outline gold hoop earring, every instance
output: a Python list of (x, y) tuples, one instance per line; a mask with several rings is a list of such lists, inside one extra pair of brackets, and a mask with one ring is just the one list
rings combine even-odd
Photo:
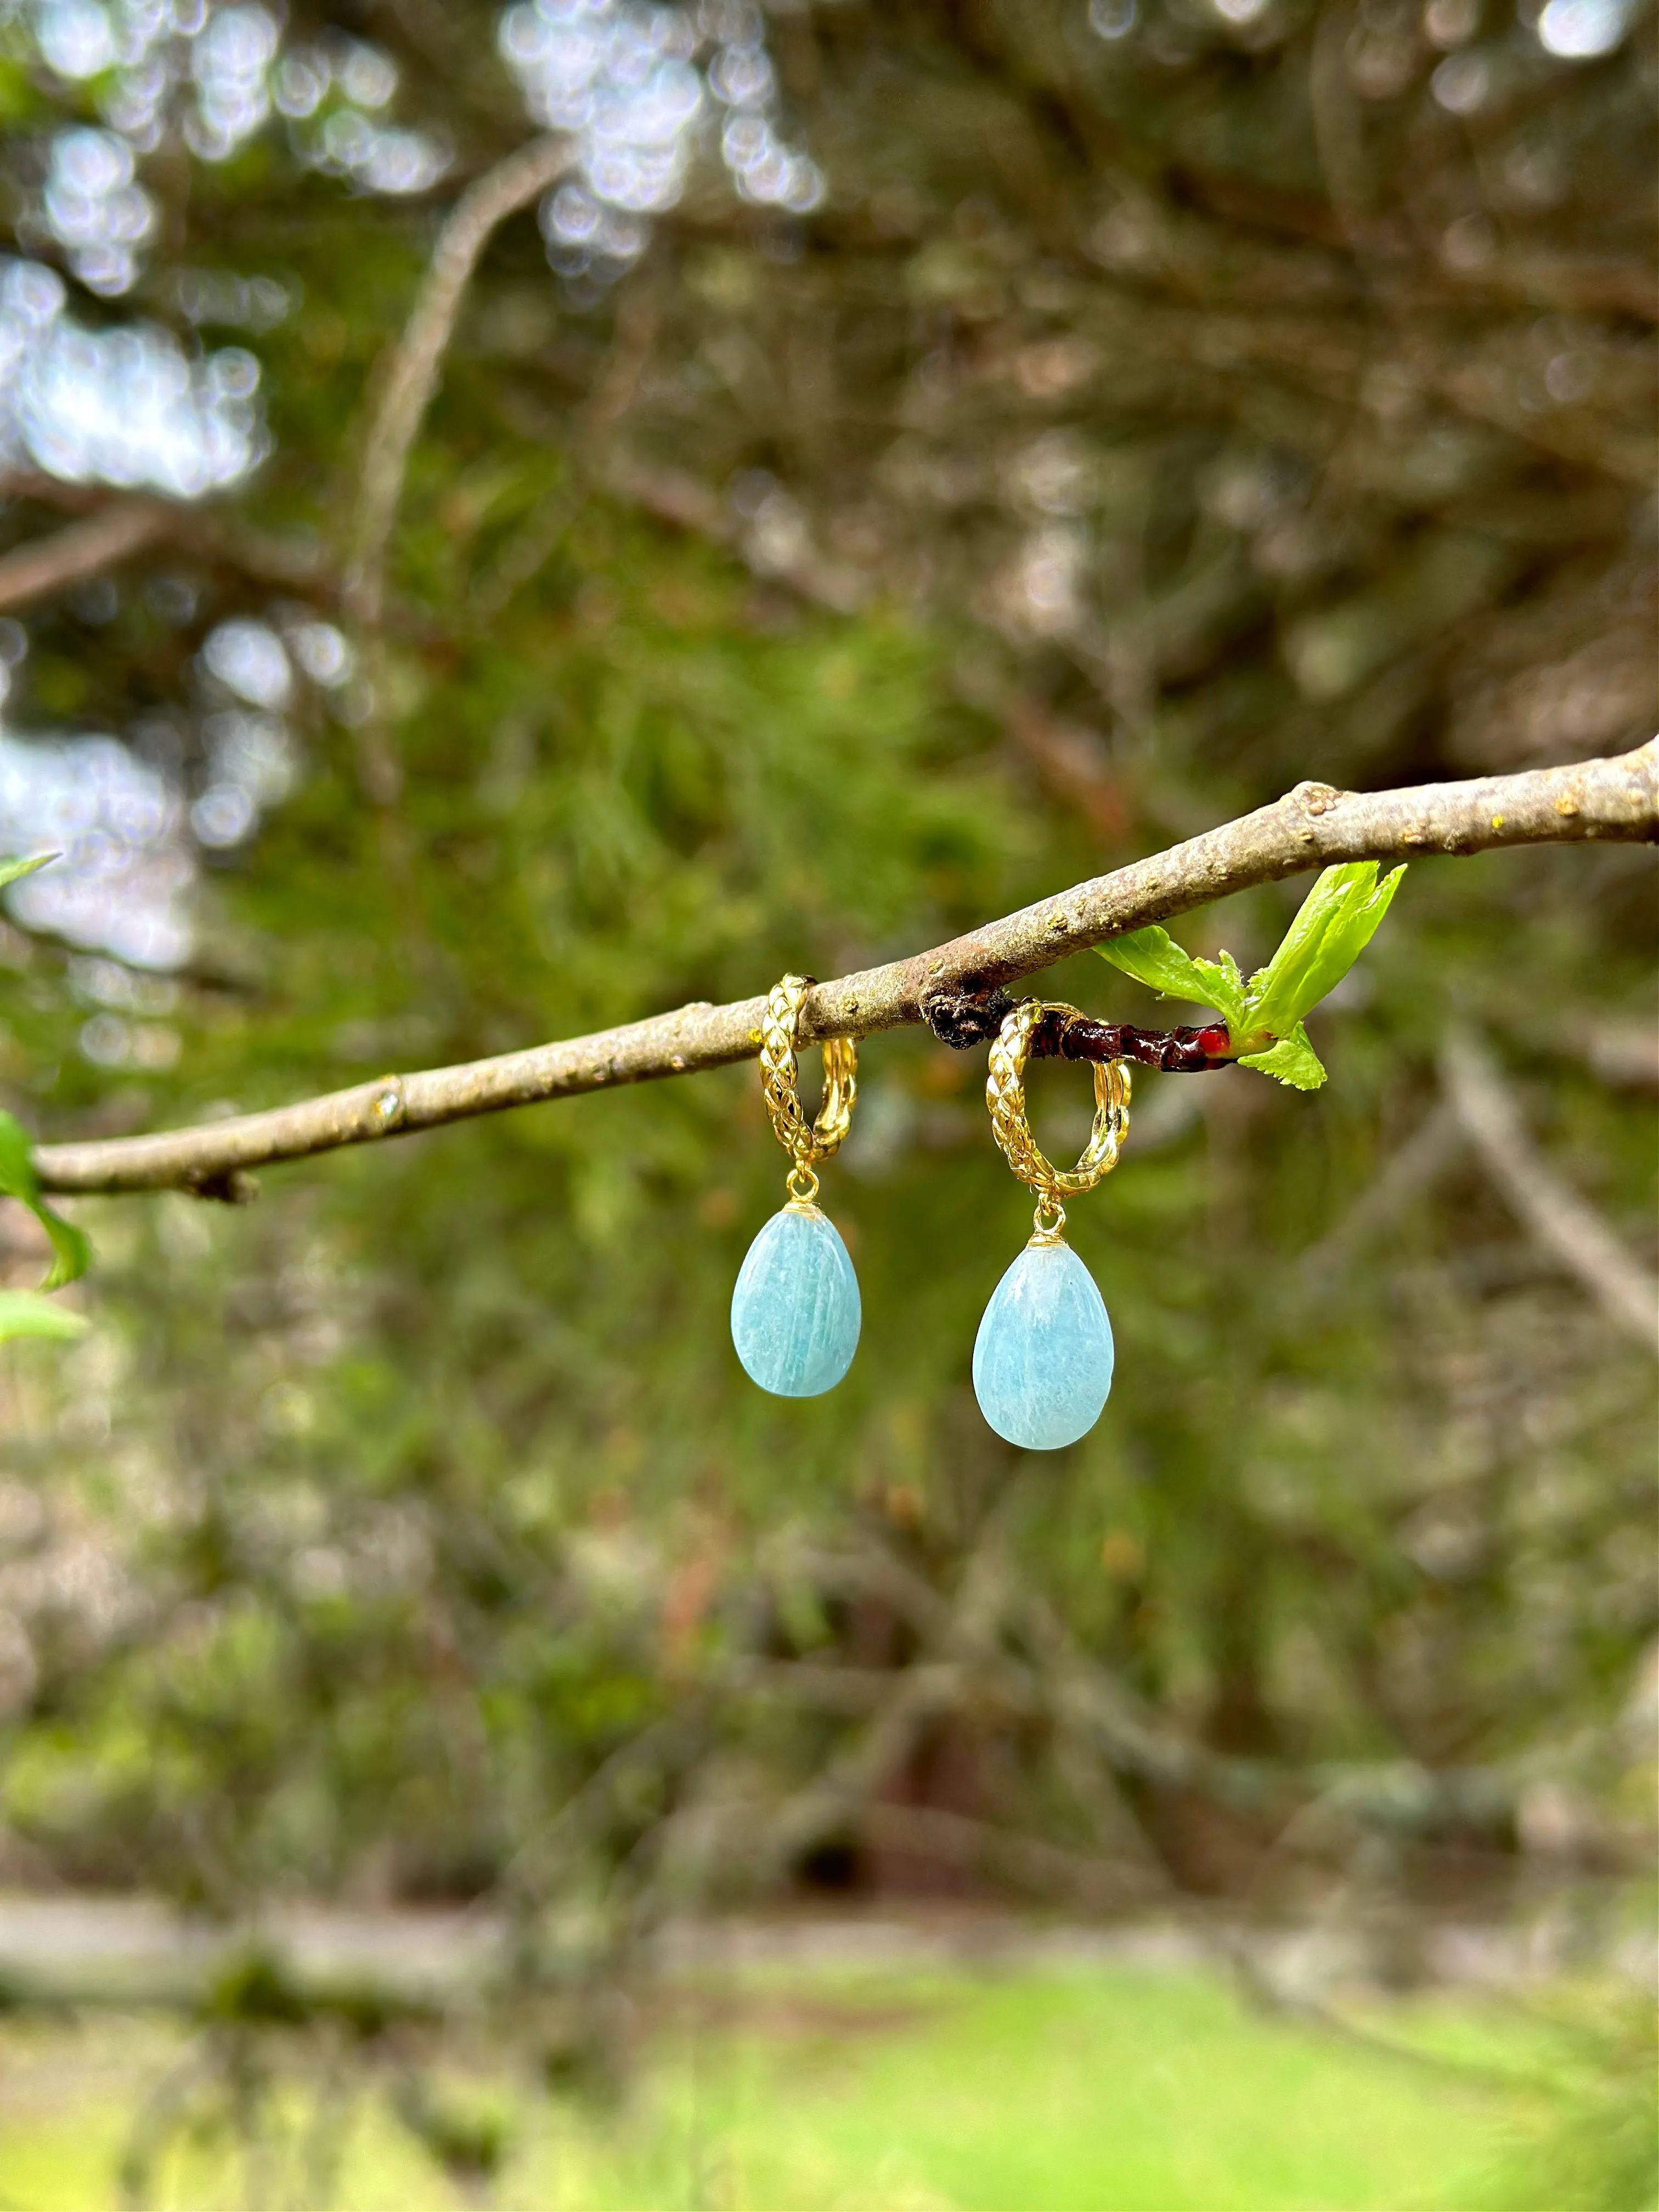
[(774, 1133), (793, 1163), (786, 1183), (793, 1203), (811, 1204), (818, 1192), (813, 1164), (835, 1154), (848, 1133), (856, 1097), (857, 1047), (853, 1038), (827, 1039), (823, 1047), (824, 1092), (818, 1113), (809, 1126), (798, 1092), (797, 1036), (800, 1010), (812, 979), (787, 974), (769, 994), (762, 1033), (760, 1060), (763, 1092)]
[[(1036, 1144), (1028, 1117), (1023, 1080), (1037, 1024), (1050, 1015), (1061, 1017), (1064, 1028), (1085, 1017), (1074, 1006), (1030, 1000), (1020, 1001), (1006, 1018), (990, 1051), (987, 1097), (994, 1136), (1015, 1174), (1038, 1194), (1036, 1234), (1046, 1242), (1060, 1241), (1065, 1218), (1060, 1196), (1081, 1194), (1096, 1187), (1115, 1166), (1128, 1131), (1132, 1084), (1129, 1066), (1122, 1060), (1093, 1063), (1095, 1113), (1090, 1139), (1073, 1170), (1056, 1170)], [(1052, 1230), (1044, 1230), (1044, 1210), (1057, 1218)]]
[(775, 1395), (794, 1397), (818, 1395), (841, 1381), (854, 1358), (862, 1322), (856, 1273), (840, 1234), (816, 1203), (819, 1187), (814, 1164), (835, 1154), (848, 1133), (856, 1097), (857, 1048), (852, 1038), (829, 1039), (823, 1043), (824, 1097), (817, 1115), (809, 1124), (798, 1092), (798, 1034), (800, 1011), (812, 979), (787, 974), (769, 992), (758, 1044), (763, 1094), (774, 1133), (793, 1163), (786, 1177), (787, 1203), (760, 1231), (745, 1257), (732, 1294), (731, 1331), (740, 1363), (756, 1382)]
[(1063, 1029), (1085, 1018), (1076, 1007), (1025, 1000), (1011, 1010), (991, 1048), (986, 1096), (996, 1140), (1017, 1176), (1038, 1195), (1032, 1236), (994, 1290), (981, 1320), (974, 1348), (973, 1376), (977, 1400), (990, 1425), (1009, 1442), (1030, 1449), (1054, 1449), (1076, 1441), (1095, 1425), (1109, 1393), (1115, 1362), (1115, 1345), (1104, 1303), (1091, 1273), (1066, 1242), (1063, 1198), (1095, 1188), (1116, 1166), (1129, 1126), (1131, 1072), (1122, 1060), (1093, 1064), (1095, 1112), (1090, 1139), (1073, 1170), (1057, 1170), (1039, 1148), (1031, 1132), (1024, 1093), (1024, 1073), (1038, 1023), (1059, 1016)]

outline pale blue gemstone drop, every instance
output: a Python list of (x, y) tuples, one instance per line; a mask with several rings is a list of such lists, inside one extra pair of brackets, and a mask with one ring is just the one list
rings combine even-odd
[(983, 1315), (974, 1348), (973, 1380), (979, 1404), (990, 1426), (1007, 1441), (1025, 1449), (1057, 1449), (1082, 1437), (1097, 1421), (1109, 1392), (1115, 1364), (1114, 1338), (1103, 1297), (1087, 1268), (1067, 1244), (1033, 1243), (1020, 1253), (998, 1285)]
[(785, 1397), (807, 1397), (823, 1394), (840, 1381), (851, 1364), (859, 1339), (862, 1310), (857, 1280), (846, 1246), (834, 1225), (817, 1206), (805, 1202), (787, 1205), (763, 1226), (744, 1259), (732, 1297), (731, 1323), (734, 1346), (744, 1370), (763, 1389)]

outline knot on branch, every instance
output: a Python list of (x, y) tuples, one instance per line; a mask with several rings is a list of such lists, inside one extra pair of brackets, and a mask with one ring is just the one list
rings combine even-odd
[(371, 1133), (377, 1136), (392, 1133), (402, 1126), (405, 1111), (402, 1077), (397, 1074), (390, 1074), (380, 1079), (370, 1107), (368, 1126)]
[(926, 1022), (939, 1041), (956, 1050), (965, 1050), (994, 1040), (1015, 1003), (1006, 991), (999, 988), (985, 994), (937, 992), (923, 999), (922, 1012)]
[(189, 1194), (201, 1200), (239, 1206), (253, 1203), (260, 1194), (258, 1178), (237, 1167), (192, 1176), (185, 1179), (182, 1186)]
[(1344, 793), (1336, 787), (1322, 782), (1304, 781), (1295, 787), (1290, 796), (1305, 813), (1322, 816), (1332, 811), (1342, 799)]

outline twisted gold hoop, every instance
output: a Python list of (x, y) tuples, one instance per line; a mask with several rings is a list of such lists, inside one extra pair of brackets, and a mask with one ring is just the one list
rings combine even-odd
[(814, 979), (787, 974), (769, 993), (759, 1056), (763, 1093), (775, 1135), (793, 1162), (787, 1182), (792, 1200), (810, 1205), (818, 1188), (812, 1164), (834, 1154), (848, 1133), (856, 1095), (857, 1048), (853, 1038), (833, 1038), (823, 1043), (824, 1096), (817, 1115), (809, 1126), (799, 1097), (796, 1038), (800, 1006)]
[(1076, 1195), (1093, 1188), (1115, 1165), (1129, 1128), (1130, 1070), (1123, 1060), (1093, 1063), (1096, 1111), (1089, 1143), (1072, 1171), (1057, 1170), (1037, 1146), (1029, 1124), (1023, 1079), (1036, 1025), (1048, 1014), (1064, 1017), (1066, 1026), (1085, 1017), (1074, 1006), (1025, 1000), (1011, 1010), (991, 1048), (986, 1096), (996, 1139), (1016, 1175), (1039, 1195), (1035, 1219), (1036, 1237), (1043, 1242), (1057, 1241), (1066, 1221), (1060, 1195)]

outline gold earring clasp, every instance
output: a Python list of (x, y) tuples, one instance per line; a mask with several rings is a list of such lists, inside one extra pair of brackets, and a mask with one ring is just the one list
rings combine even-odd
[(991, 1047), (986, 1097), (995, 1138), (1015, 1174), (1038, 1194), (1035, 1238), (1044, 1243), (1059, 1242), (1066, 1218), (1060, 1198), (1091, 1190), (1115, 1165), (1129, 1128), (1130, 1070), (1123, 1060), (1094, 1063), (1095, 1115), (1090, 1139), (1073, 1170), (1056, 1170), (1037, 1146), (1030, 1126), (1023, 1080), (1036, 1024), (1047, 1015), (1060, 1015), (1066, 1024), (1086, 1018), (1076, 1007), (1026, 999), (1010, 1011)]
[(814, 979), (787, 974), (769, 993), (759, 1056), (763, 1093), (775, 1134), (793, 1163), (787, 1182), (792, 1204), (810, 1205), (818, 1191), (812, 1164), (834, 1154), (848, 1133), (856, 1095), (857, 1048), (853, 1038), (830, 1039), (823, 1046), (825, 1095), (814, 1121), (808, 1123), (798, 1092), (797, 1033), (800, 1008)]

